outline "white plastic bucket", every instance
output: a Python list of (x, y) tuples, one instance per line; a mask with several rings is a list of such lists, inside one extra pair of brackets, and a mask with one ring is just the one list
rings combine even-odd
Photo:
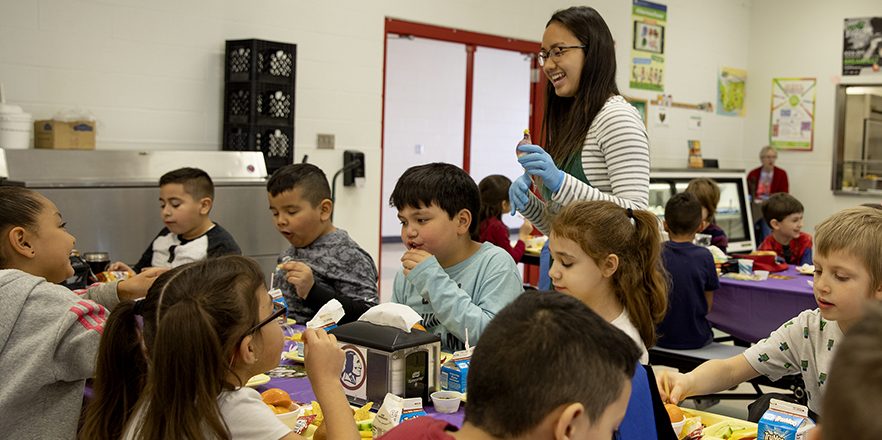
[(31, 115), (22, 111), (20, 107), (11, 105), (0, 105), (0, 148), (9, 149), (26, 149), (30, 147), (30, 142), (33, 131), (33, 119)]

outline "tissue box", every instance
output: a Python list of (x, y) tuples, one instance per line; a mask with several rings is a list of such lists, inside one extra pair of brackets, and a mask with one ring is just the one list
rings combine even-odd
[(465, 394), (467, 391), (467, 378), (470, 362), (471, 350), (454, 353), (450, 360), (444, 363), (441, 368), (441, 389), (448, 391), (456, 391)]
[(53, 120), (42, 120), (34, 122), (34, 148), (55, 149), (95, 150), (95, 122), (91, 121), (87, 121), (65, 122)]
[(349, 402), (360, 406), (372, 401), (379, 408), (388, 392), (404, 398), (420, 398), (425, 405), (429, 402), (431, 393), (439, 390), (440, 360), (440, 337), (434, 334), (414, 329), (410, 333), (393, 327), (374, 324), (369, 322), (359, 321), (339, 326), (328, 332), (335, 336), (346, 357), (341, 381)]
[(808, 438), (808, 431), (816, 425), (808, 418), (808, 410), (805, 406), (782, 401), (775, 399), (771, 399), (769, 408), (763, 415), (758, 424), (757, 436), (757, 440), (804, 440)]

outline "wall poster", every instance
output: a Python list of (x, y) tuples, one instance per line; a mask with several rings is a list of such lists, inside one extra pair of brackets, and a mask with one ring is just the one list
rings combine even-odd
[(785, 78), (772, 80), (772, 97), (770, 127), (770, 146), (778, 149), (808, 151), (813, 151), (813, 136), (817, 78)]
[(867, 17), (863, 18), (844, 19), (843, 63), (842, 70), (842, 75), (870, 75), (874, 74), (881, 75), (880, 70), (882, 63), (882, 17)]
[(664, 87), (664, 52), (666, 17), (666, 6), (642, 0), (633, 0), (632, 25), (632, 38), (630, 80), (630, 87), (661, 92)]
[(743, 117), (745, 114), (744, 102), (746, 82), (747, 75), (745, 70), (723, 67), (720, 70), (718, 79), (717, 108), (717, 114), (731, 116), (738, 116)]

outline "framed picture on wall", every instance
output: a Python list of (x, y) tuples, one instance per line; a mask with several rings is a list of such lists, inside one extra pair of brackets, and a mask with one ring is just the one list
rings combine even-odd
[(626, 100), (633, 106), (635, 107), (644, 123), (644, 125), (648, 130), (647, 121), (647, 107), (648, 101), (630, 97), (625, 96)]

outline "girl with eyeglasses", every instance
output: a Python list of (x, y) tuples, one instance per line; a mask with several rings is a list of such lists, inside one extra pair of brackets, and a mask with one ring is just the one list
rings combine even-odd
[(75, 274), (69, 258), (76, 240), (66, 229), (66, 223), (55, 204), (35, 191), (20, 187), (0, 186), (0, 320), (0, 405), (0, 438), (74, 439), (82, 406), (85, 381), (95, 373), (95, 359), (107, 311), (115, 308), (119, 302), (144, 296), (150, 285), (164, 269), (150, 269), (130, 279), (95, 286), (79, 295), (58, 284)]
[[(557, 12), (551, 17), (544, 32), (539, 60), (547, 79), (543, 128), (544, 146), (524, 145), (519, 150), (529, 153), (517, 159), (527, 171), (510, 186), (510, 203), (544, 233), (548, 234), (550, 221), (543, 213), (547, 203), (559, 206), (582, 200), (608, 200), (625, 208), (646, 209), (648, 202), (649, 164), (649, 143), (643, 122), (637, 112), (618, 91), (615, 80), (616, 64), (614, 41), (604, 19), (591, 7), (572, 7)], [(531, 177), (535, 177), (543, 195), (544, 202), (530, 193)]]
[[(282, 326), (286, 310), (273, 302), (264, 285), (264, 276), (257, 262), (242, 256), (228, 256), (183, 265), (160, 276), (142, 301), (123, 301), (108, 319), (99, 349), (93, 400), (88, 406), (81, 439), (157, 439), (176, 438), (199, 439), (296, 439), (301, 437), (290, 431), (262, 401), (258, 391), (244, 386), (248, 379), (278, 366), (284, 342)], [(334, 336), (319, 330), (305, 330), (306, 366), (312, 387), (325, 414), (329, 438), (358, 439), (359, 435), (340, 381), (344, 358)]]

